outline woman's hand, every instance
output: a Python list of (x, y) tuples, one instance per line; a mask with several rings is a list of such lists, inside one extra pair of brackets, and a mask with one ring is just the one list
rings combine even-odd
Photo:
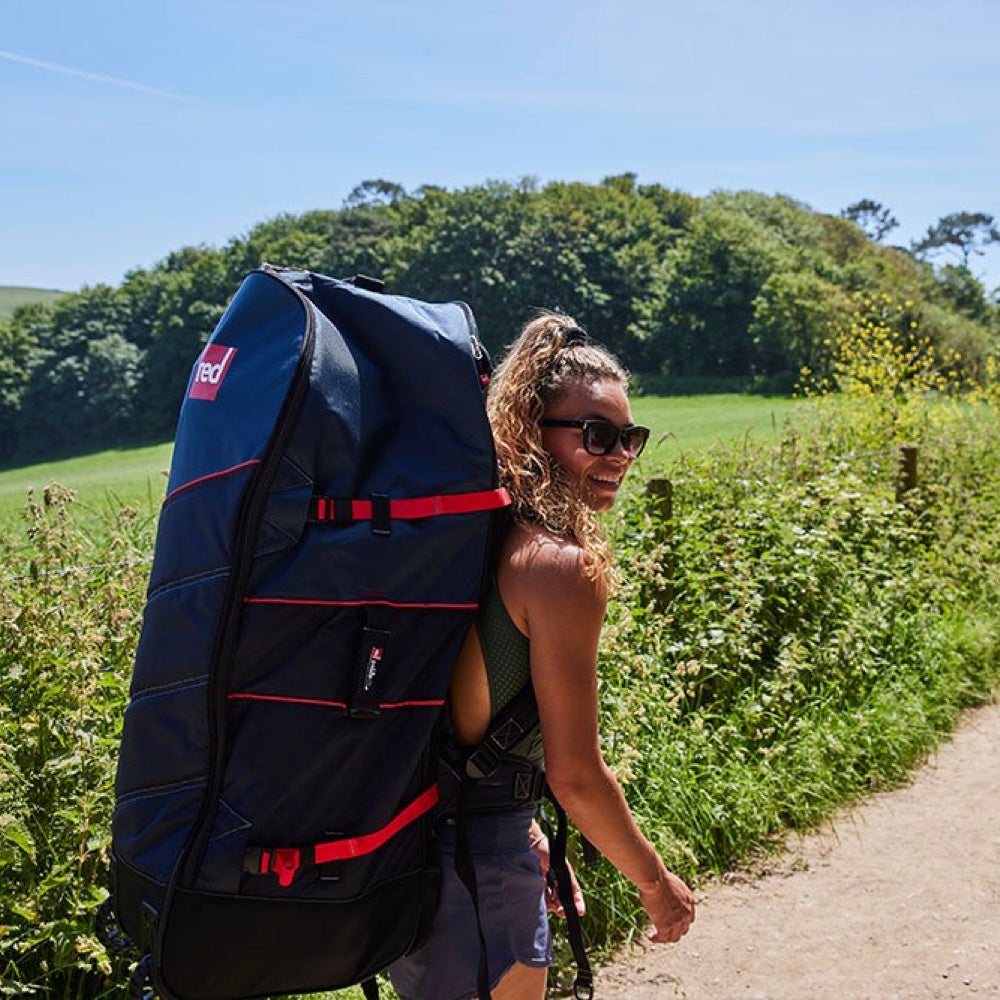
[(694, 919), (694, 901), (692, 892), (680, 878), (663, 868), (655, 882), (637, 883), (641, 902), (654, 928), (649, 940), (655, 943), (675, 943), (688, 931)]
[[(550, 852), (548, 840), (536, 823), (532, 823), (529, 833), (529, 846), (539, 859), (543, 876), (545, 880), (545, 895), (547, 911), (561, 917), (565, 917), (564, 906), (560, 900), (555, 876), (550, 867)], [(567, 865), (572, 886), (574, 904), (578, 915), (583, 916), (586, 911), (585, 903), (581, 888), (571, 865), (567, 858)]]

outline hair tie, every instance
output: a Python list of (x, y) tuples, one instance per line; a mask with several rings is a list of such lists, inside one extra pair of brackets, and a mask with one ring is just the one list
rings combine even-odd
[(589, 344), (589, 336), (585, 330), (575, 325), (564, 329), (563, 333), (565, 337), (564, 347), (570, 347)]

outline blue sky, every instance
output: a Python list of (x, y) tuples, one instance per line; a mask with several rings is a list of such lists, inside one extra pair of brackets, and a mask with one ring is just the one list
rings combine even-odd
[[(1000, 0), (685, 0), (465, 0), (370, 0), (366, 3), (307, 0), (174, 0), (167, 2), (0, 0), (0, 190), (3, 196), (0, 283), (72, 289), (99, 282), (117, 283), (129, 268), (149, 265), (182, 244), (219, 243), (280, 212), (337, 206), (363, 178), (383, 177), (413, 188), (426, 182), (450, 187), (518, 177), (591, 181), (630, 170), (641, 179), (700, 194), (719, 188), (783, 192), (830, 213), (863, 196), (888, 204), (903, 225), (891, 238), (907, 243), (943, 214), (964, 209), (1000, 215)], [(990, 286), (1000, 285), (1000, 250), (973, 264)]]

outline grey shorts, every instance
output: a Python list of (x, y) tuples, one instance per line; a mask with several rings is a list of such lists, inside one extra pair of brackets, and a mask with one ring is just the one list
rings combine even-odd
[[(528, 829), (533, 813), (530, 809), (467, 817), (468, 838), (476, 872), (480, 913), (487, 946), (491, 987), (517, 962), (530, 967), (546, 967), (553, 961), (544, 895), (544, 882), (537, 857), (528, 847)], [(446, 821), (439, 826), (438, 855), (441, 868), (441, 897), (428, 940), (420, 949), (392, 964), (388, 970), (393, 985), (402, 1000), (465, 1000), (476, 997), (479, 950), (476, 922), (470, 895), (457, 876), (454, 861), (454, 823)]]

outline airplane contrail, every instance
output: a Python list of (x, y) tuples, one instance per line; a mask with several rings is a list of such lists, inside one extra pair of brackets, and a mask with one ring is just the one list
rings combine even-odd
[(116, 77), (81, 70), (24, 56), (0, 49), (0, 58), (24, 65), (86, 80), (93, 82), (106, 84), (154, 96), (183, 101), (192, 100), (179, 94)]

